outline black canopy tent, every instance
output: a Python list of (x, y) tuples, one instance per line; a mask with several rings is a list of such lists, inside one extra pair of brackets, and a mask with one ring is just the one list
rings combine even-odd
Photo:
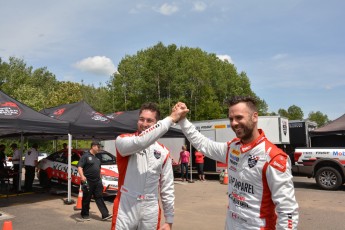
[(55, 107), (43, 109), (39, 112), (48, 116), (62, 121), (69, 122), (69, 133), (73, 135), (74, 139), (115, 139), (119, 134), (130, 131), (126, 125), (113, 120), (102, 114), (96, 111), (88, 104), (84, 100), (76, 103), (60, 105)]
[[(76, 139), (115, 139), (119, 134), (124, 133), (132, 132), (136, 130), (136, 124), (139, 114), (139, 110), (127, 118), (126, 122), (120, 122), (116, 120), (110, 119), (104, 115), (96, 111), (84, 101), (71, 104), (67, 104), (45, 109), (40, 113), (19, 102), (0, 91), (0, 138), (13, 137), (21, 137), (21, 154), (23, 151), (24, 136), (30, 136), (31, 138), (50, 139), (69, 139), (69, 167), (68, 172), (70, 173), (70, 155), (72, 135)], [(71, 185), (70, 181), (71, 175), (68, 175), (68, 198), (67, 202), (71, 201), (70, 197)], [(172, 129), (172, 136), (183, 136), (182, 132), (176, 129)]]
[(43, 109), (41, 113), (53, 118), (69, 122), (70, 126), (69, 127), (68, 141), (69, 145), (68, 162), (68, 197), (65, 203), (74, 203), (71, 199), (71, 169), (70, 171), (71, 163), (71, 152), (70, 154), (72, 135), (74, 139), (115, 139), (119, 134), (124, 133), (129, 131), (125, 125), (117, 122), (96, 111), (88, 104), (84, 101), (74, 103), (70, 104), (66, 104), (51, 108)]
[(19, 102), (6, 94), (0, 90), (0, 137), (15, 135), (26, 135), (35, 134), (39, 135), (46, 134), (67, 134), (69, 126), (69, 123), (64, 121), (60, 121), (42, 114), (36, 111), (24, 104)]
[[(31, 135), (60, 135), (64, 134), (66, 135), (68, 131), (69, 123), (67, 122), (57, 120), (44, 115), (36, 111), (24, 104), (18, 101), (4, 93), (5, 92), (0, 91), (0, 138), (13, 137), (20, 137), (21, 141), (20, 153), (23, 153), (24, 136)], [(19, 163), (20, 167), (19, 176), (19, 180), (21, 181), (22, 158), (21, 157)], [(21, 183), (18, 183), (18, 190), (21, 191)]]
[(317, 129), (310, 131), (311, 142), (311, 146), (316, 147), (344, 147), (345, 145), (345, 114), (331, 122)]

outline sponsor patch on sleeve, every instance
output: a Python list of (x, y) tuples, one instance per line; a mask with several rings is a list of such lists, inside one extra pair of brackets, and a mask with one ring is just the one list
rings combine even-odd
[(273, 158), (270, 162), (270, 166), (271, 166), (279, 171), (284, 172), (285, 172), (286, 168), (287, 160), (287, 156), (281, 155), (277, 155), (277, 156)]

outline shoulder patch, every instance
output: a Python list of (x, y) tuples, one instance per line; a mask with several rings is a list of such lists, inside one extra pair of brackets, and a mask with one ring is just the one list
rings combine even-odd
[(285, 154), (280, 154), (276, 155), (273, 159), (272, 158), (269, 164), (272, 167), (278, 170), (279, 171), (284, 172), (286, 171), (287, 157)]

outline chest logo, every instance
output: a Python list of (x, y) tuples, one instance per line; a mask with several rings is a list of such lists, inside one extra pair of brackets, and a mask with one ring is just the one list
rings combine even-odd
[(160, 159), (161, 155), (161, 152), (160, 152), (156, 150), (154, 150), (154, 155), (156, 159)]
[(248, 159), (248, 165), (251, 169), (252, 168), (256, 165), (258, 160), (259, 160), (259, 157), (258, 156), (254, 156), (250, 155)]
[(87, 158), (89, 159), (87, 160), (92, 161), (92, 157), (91, 156)]
[(236, 150), (237, 149), (232, 149), (231, 153), (237, 156), (241, 155), (240, 154), (240, 151)]

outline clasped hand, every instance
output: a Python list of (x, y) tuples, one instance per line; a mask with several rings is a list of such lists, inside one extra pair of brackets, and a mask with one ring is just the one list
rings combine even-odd
[(172, 112), (170, 116), (172, 118), (173, 122), (177, 123), (179, 120), (184, 119), (189, 111), (189, 110), (186, 105), (186, 104), (182, 102), (178, 102), (172, 109)]

